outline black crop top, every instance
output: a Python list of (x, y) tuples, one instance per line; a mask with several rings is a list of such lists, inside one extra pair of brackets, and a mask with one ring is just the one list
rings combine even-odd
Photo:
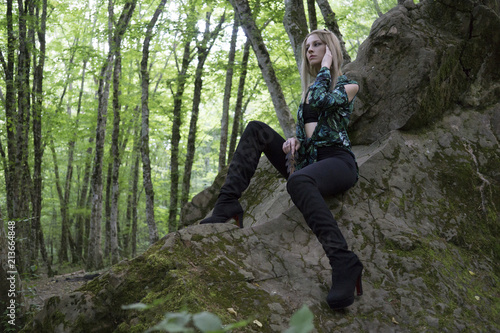
[(314, 111), (311, 108), (310, 104), (303, 103), (303, 116), (305, 125), (307, 123), (318, 122), (318, 114)]

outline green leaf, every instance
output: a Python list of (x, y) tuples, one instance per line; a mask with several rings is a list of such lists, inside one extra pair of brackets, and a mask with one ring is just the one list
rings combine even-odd
[(195, 325), (200, 331), (205, 332), (223, 332), (222, 322), (217, 316), (211, 313), (207, 312), (201, 312), (193, 316), (193, 321)]
[(179, 313), (168, 313), (165, 315), (165, 319), (153, 327), (147, 330), (146, 333), (159, 330), (160, 331), (164, 331), (174, 333), (180, 332), (185, 333), (193, 332), (193, 330), (185, 327), (190, 322), (191, 318), (190, 314), (186, 312), (181, 312)]
[(230, 324), (224, 326), (224, 331), (226, 331), (226, 332), (237, 328), (241, 328), (247, 326), (249, 323), (249, 321), (245, 320), (239, 322)]
[(311, 332), (314, 328), (313, 322), (314, 316), (308, 307), (305, 304), (302, 308), (296, 311), (290, 320), (290, 327), (284, 333), (307, 333)]

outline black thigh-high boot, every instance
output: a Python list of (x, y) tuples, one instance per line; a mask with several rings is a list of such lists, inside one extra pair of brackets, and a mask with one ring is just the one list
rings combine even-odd
[(305, 174), (298, 173), (289, 177), (287, 184), (287, 189), (294, 203), (302, 213), (307, 223), (321, 244), (329, 260), (332, 270), (332, 286), (327, 297), (327, 302), (332, 309), (339, 309), (344, 308), (350, 305), (354, 302), (354, 290), (356, 287), (358, 296), (362, 294), (361, 281), (361, 274), (363, 267), (356, 254), (349, 250), (346, 242), (330, 210), (320, 192), (316, 184), (314, 179)]
[(251, 179), (254, 174), (263, 151), (274, 166), (286, 177), (285, 155), (282, 150), (283, 138), (266, 124), (258, 121), (252, 121), (248, 123), (241, 137), (230, 164), (224, 185), (222, 186), (211, 217), (202, 220), (199, 224), (214, 223), (224, 223), (234, 217), (241, 229), (243, 226), (243, 210), (238, 200), (249, 184)]

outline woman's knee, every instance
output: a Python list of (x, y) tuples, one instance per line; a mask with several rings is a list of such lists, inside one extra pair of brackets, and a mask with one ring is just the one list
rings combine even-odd
[(249, 122), (248, 123), (246, 127), (246, 128), (250, 130), (257, 130), (257, 131), (261, 130), (266, 126), (267, 126), (266, 124), (260, 121), (253, 120)]
[(260, 121), (253, 120), (248, 123), (245, 131), (249, 131), (254, 137), (258, 138), (259, 142), (263, 143), (264, 144), (268, 144), (274, 140), (275, 139), (275, 135), (278, 135), (270, 126), (265, 123)]
[(287, 190), (290, 195), (298, 190), (300, 191), (305, 189), (308, 185), (311, 186), (315, 186), (315, 182), (313, 178), (306, 174), (298, 172), (294, 173), (288, 178), (287, 183)]

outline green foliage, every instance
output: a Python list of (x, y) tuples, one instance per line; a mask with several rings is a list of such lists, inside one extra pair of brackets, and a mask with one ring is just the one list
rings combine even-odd
[[(192, 333), (196, 332), (209, 333), (220, 333), (229, 332), (234, 329), (244, 327), (250, 324), (250, 320), (244, 320), (228, 325), (224, 325), (219, 317), (209, 312), (205, 311), (199, 313), (193, 314), (184, 311), (182, 312), (171, 312), (167, 313), (162, 321), (149, 329), (145, 332), (163, 331), (173, 333), (177, 332), (182, 333)], [(314, 315), (305, 304), (302, 308), (295, 312), (291, 318), (289, 327), (284, 333), (308, 333), (315, 329), (313, 323)], [(129, 310), (146, 310), (156, 305), (147, 305), (143, 303), (136, 303), (122, 306), (122, 309)]]
[(295, 313), (292, 317), (290, 321), (290, 327), (284, 333), (306, 333), (311, 332), (314, 328), (313, 322), (314, 316), (308, 307), (305, 305)]
[[(247, 325), (247, 321), (243, 321), (233, 324), (227, 325), (223, 325), (219, 317), (209, 312), (202, 312), (192, 315), (186, 312), (182, 312), (178, 313), (167, 313), (163, 321), (162, 321), (150, 329), (145, 332), (161, 331), (170, 332), (179, 332), (188, 333), (195, 332), (195, 328), (199, 331), (205, 333), (220, 333), (227, 332), (235, 328), (243, 327)], [(193, 328), (188, 326), (193, 326)]]

